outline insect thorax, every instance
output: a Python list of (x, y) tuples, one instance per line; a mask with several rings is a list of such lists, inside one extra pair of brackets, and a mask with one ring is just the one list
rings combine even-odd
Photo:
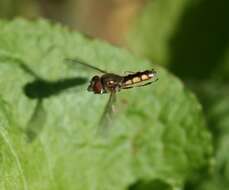
[(116, 92), (120, 90), (123, 80), (123, 77), (120, 76), (115, 74), (109, 73), (107, 74), (106, 74), (101, 77), (101, 81), (103, 85), (104, 91), (107, 92)]

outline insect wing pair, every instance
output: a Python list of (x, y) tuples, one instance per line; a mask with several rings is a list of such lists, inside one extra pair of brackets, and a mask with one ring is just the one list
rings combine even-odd
[(140, 87), (148, 85), (156, 81), (156, 71), (152, 70), (147, 70), (140, 72), (131, 73), (123, 76), (112, 73), (106, 72), (106, 71), (89, 64), (77, 59), (67, 59), (66, 61), (73, 64), (78, 64), (96, 71), (100, 72), (101, 74), (100, 76), (98, 75), (93, 76), (87, 89), (87, 90), (92, 92), (95, 94), (109, 94), (109, 99), (106, 105), (102, 116), (101, 117), (100, 121), (100, 125), (105, 126), (107, 125), (107, 121), (111, 118), (111, 115), (113, 111), (112, 106), (114, 104), (116, 97), (116, 93), (124, 89), (129, 89), (135, 87)]

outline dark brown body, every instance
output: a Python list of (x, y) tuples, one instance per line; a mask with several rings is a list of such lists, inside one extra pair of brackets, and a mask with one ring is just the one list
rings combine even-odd
[[(129, 89), (135, 87), (139, 87), (148, 85), (157, 80), (156, 76), (156, 72), (153, 70), (148, 70), (141, 72), (132, 73), (124, 76), (122, 76), (115, 74), (106, 72), (106, 71), (96, 67), (78, 59), (69, 59), (65, 60), (67, 61), (74, 64), (76, 63), (85, 67), (101, 73), (104, 73), (100, 76), (96, 75), (91, 79), (90, 84), (88, 87), (88, 91), (91, 91), (96, 94), (102, 94), (109, 93), (109, 98), (105, 106), (103, 113), (101, 117), (99, 126), (109, 126), (112, 114), (114, 109), (113, 110), (113, 105), (115, 101), (116, 97), (116, 92), (120, 91), (122, 89)], [(99, 133), (106, 131), (104, 130), (99, 130)]]
[(152, 83), (152, 81), (137, 86), (135, 84), (150, 80), (150, 79), (155, 78), (156, 72), (153, 70), (145, 70), (147, 71), (139, 72), (135, 73), (124, 76), (117, 75), (112, 73), (108, 73), (104, 74), (100, 77), (101, 76), (94, 76), (91, 80), (90, 84), (88, 88), (89, 91), (93, 91), (96, 94), (101, 94), (111, 92), (116, 92), (121, 90), (122, 89), (128, 89), (134, 87), (144, 86)]

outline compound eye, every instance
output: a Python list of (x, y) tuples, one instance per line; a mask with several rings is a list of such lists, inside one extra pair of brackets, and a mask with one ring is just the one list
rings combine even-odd
[(88, 91), (92, 91), (97, 94), (102, 92), (103, 91), (103, 87), (101, 81), (100, 82), (100, 77), (96, 76), (94, 76), (91, 80), (91, 82), (88, 88)]
[(95, 75), (97, 76), (95, 76), (90, 80), (95, 82), (98, 81), (100, 79), (99, 76)]
[(94, 83), (93, 89), (94, 93), (102, 93), (103, 89), (103, 87), (100, 81), (98, 81)]

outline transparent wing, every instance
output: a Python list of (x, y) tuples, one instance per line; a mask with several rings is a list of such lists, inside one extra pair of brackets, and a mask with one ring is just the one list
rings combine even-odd
[(98, 71), (102, 73), (107, 73), (107, 72), (101, 69), (87, 63), (81, 60), (77, 59), (71, 59), (67, 58), (66, 60), (65, 58), (65, 62), (66, 62), (72, 65), (78, 65), (76, 64), (83, 66), (83, 67)]
[(110, 94), (110, 95), (105, 107), (102, 115), (100, 119), (99, 126), (97, 132), (99, 134), (105, 135), (111, 124), (112, 119), (114, 114), (114, 107), (116, 100), (116, 94), (117, 93), (113, 92), (111, 93)]

